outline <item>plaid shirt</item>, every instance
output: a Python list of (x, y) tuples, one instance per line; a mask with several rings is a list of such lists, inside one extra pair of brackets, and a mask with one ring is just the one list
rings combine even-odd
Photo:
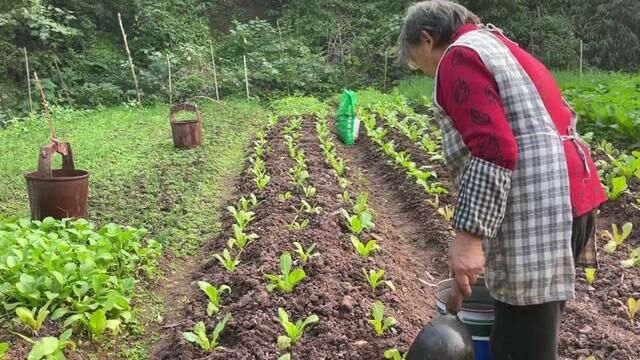
[[(575, 295), (575, 267), (571, 246), (571, 236), (573, 219), (567, 166), (563, 142), (576, 139), (563, 139), (558, 132), (536, 88), (525, 71), (502, 41), (492, 34), (488, 28), (464, 33), (451, 47), (463, 46), (475, 51), (495, 78), (504, 110), (518, 145), (518, 161), (513, 171), (471, 155), (460, 134), (434, 96), (436, 114), (443, 133), (443, 148), (449, 169), (459, 190), (454, 223), (456, 229), (482, 235), (487, 259), (486, 282), (493, 298), (514, 305), (528, 305), (569, 299)], [(590, 259), (595, 252), (587, 251), (582, 258)]]

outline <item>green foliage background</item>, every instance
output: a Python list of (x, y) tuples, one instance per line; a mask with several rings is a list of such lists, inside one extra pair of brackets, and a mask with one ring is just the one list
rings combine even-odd
[[(171, 62), (173, 73), (174, 99), (183, 100), (196, 95), (214, 96), (213, 70), (209, 45), (212, 40), (218, 67), (218, 78), (223, 96), (243, 95), (244, 91), (243, 55), (247, 56), (252, 96), (273, 98), (285, 94), (328, 94), (344, 87), (391, 86), (408, 74), (394, 64), (392, 51), (406, 7), (415, 1), (403, 0), (157, 0), (107, 0), (96, 2), (73, 0), (5, 0), (0, 3), (0, 65), (1, 121), (22, 113), (29, 108), (23, 49), (28, 51), (32, 70), (38, 72), (51, 103), (89, 107), (131, 102), (135, 97), (116, 14), (121, 12), (145, 102), (151, 103), (168, 100), (167, 61)], [(637, 0), (462, 0), (463, 4), (479, 14), (484, 20), (504, 29), (510, 37), (554, 69), (577, 69), (580, 40), (584, 40), (586, 67), (616, 71), (637, 71), (640, 67), (640, 5)], [(54, 66), (59, 63), (68, 91), (64, 89)], [(389, 66), (387, 78), (384, 77), (385, 61)]]

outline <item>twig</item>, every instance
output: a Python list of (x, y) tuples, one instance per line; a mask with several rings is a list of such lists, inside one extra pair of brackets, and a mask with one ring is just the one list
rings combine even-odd
[(30, 74), (28, 57), (26, 48), (23, 48), (24, 52), (26, 71), (27, 76), (28, 94), (29, 98), (30, 112), (33, 112), (33, 103), (32, 98), (31, 85)]
[(426, 281), (422, 279), (418, 278), (418, 281), (425, 285), (429, 286), (430, 287), (436, 287), (437, 285), (438, 284), (433, 284)]
[(62, 87), (65, 93), (67, 98), (72, 105), (73, 103), (73, 99), (71, 98), (69, 90), (65, 82), (57, 61), (55, 56), (53, 59), (55, 68), (62, 85)]
[(36, 72), (34, 72), (34, 77), (36, 85), (39, 90), (41, 99), (42, 108), (46, 118), (47, 118), (51, 133), (52, 139), (57, 139), (52, 117), (49, 111), (48, 104), (45, 95), (43, 87), (40, 81)]
[(119, 12), (118, 14), (118, 19), (123, 38), (125, 46), (131, 71), (135, 86), (137, 95), (138, 104), (141, 105), (141, 97), (137, 79), (135, 72), (135, 70), (130, 51), (128, 45), (127, 38), (123, 25), (121, 18), (121, 14)]

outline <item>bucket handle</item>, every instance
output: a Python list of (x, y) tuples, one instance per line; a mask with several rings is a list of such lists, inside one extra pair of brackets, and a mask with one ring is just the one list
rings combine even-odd
[(52, 157), (56, 152), (62, 156), (62, 169), (66, 172), (71, 172), (75, 170), (75, 168), (71, 146), (69, 142), (63, 143), (54, 139), (50, 145), (41, 147), (38, 159), (38, 177), (45, 179), (53, 179), (53, 174), (51, 166)]
[(169, 119), (171, 123), (176, 122), (175, 115), (181, 111), (185, 111), (192, 112), (196, 114), (196, 120), (197, 122), (201, 122), (201, 114), (197, 105), (189, 103), (180, 103), (182, 104), (178, 104), (171, 106), (169, 115)]
[(461, 308), (464, 300), (464, 296), (459, 286), (454, 279), (446, 304), (446, 308), (447, 312), (453, 315), (457, 315)]

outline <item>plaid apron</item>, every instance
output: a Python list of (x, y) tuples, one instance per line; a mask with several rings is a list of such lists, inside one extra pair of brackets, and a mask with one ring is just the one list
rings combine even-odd
[[(458, 191), (458, 202), (483, 205), (463, 213), (456, 213), (454, 220), (455, 227), (484, 235), (483, 244), (487, 260), (485, 278), (490, 293), (496, 300), (513, 305), (530, 305), (570, 299), (575, 296), (575, 268), (571, 244), (573, 219), (567, 165), (562, 141), (573, 141), (560, 136), (534, 84), (508, 48), (492, 32), (494, 28), (483, 27), (463, 35), (448, 48), (462, 46), (475, 50), (497, 82), (502, 103), (518, 145), (518, 161), (515, 169), (511, 171), (472, 156), (452, 122), (437, 101), (437, 94), (433, 94), (436, 116), (443, 134), (443, 149), (448, 167)], [(479, 229), (467, 227), (479, 224), (483, 224)]]

